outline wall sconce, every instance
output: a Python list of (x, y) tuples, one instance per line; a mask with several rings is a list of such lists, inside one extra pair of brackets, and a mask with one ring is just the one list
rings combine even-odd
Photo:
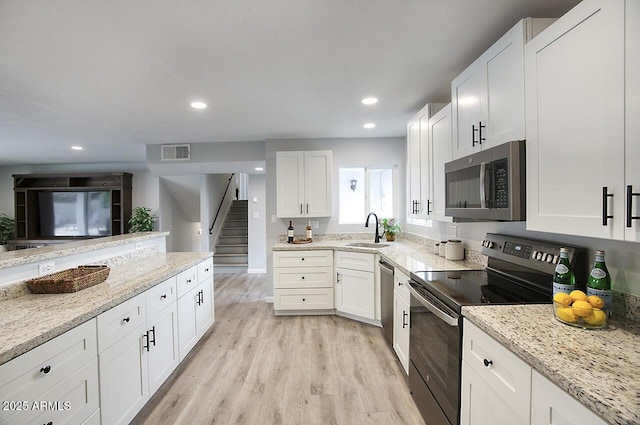
[(357, 180), (356, 179), (352, 179), (350, 182), (350, 186), (351, 190), (355, 192), (357, 184)]

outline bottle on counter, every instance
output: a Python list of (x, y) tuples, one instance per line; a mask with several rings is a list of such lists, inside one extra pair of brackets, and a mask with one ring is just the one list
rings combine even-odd
[(290, 219), (289, 226), (287, 229), (287, 242), (289, 243), (293, 243), (294, 239), (294, 229), (292, 225), (292, 221)]
[(601, 250), (597, 250), (595, 256), (595, 263), (588, 278), (587, 285), (587, 295), (598, 295), (604, 302), (603, 312), (604, 310), (609, 316), (611, 312), (612, 295), (611, 292), (611, 279), (605, 263), (605, 251)]
[(308, 224), (306, 228), (306, 238), (307, 240), (311, 240), (312, 238), (312, 228), (310, 224)]
[(568, 294), (575, 289), (575, 276), (571, 268), (568, 256), (569, 250), (566, 248), (560, 248), (560, 257), (555, 269), (553, 280), (553, 297), (559, 292), (563, 292)]

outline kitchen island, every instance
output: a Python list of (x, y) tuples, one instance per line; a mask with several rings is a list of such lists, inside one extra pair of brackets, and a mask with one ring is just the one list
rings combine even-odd
[(640, 323), (632, 321), (611, 321), (607, 328), (600, 330), (586, 330), (566, 325), (554, 319), (552, 305), (515, 305), (475, 306), (463, 307), (463, 316), (523, 360), (539, 373), (611, 424), (620, 425), (638, 425), (640, 421), (640, 382), (636, 376), (640, 367)]

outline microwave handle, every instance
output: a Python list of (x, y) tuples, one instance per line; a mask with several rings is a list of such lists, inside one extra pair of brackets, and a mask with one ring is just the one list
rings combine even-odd
[(480, 207), (483, 209), (487, 208), (486, 207), (486, 202), (485, 198), (486, 194), (485, 182), (486, 168), (486, 164), (487, 163), (483, 162), (480, 165)]

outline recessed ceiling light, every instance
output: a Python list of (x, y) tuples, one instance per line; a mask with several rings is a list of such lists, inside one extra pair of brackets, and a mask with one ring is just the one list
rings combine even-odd
[(195, 101), (190, 104), (192, 108), (197, 109), (205, 109), (207, 106), (207, 104), (203, 102), (197, 101)]
[(369, 97), (362, 99), (362, 101), (361, 102), (366, 105), (372, 105), (377, 103), (378, 101), (378, 99), (374, 97)]
[(375, 128), (375, 123), (367, 123), (363, 125), (364, 128), (369, 129)]
[(71, 149), (74, 150), (79, 151), (83, 150), (83, 147), (81, 146), (71, 146)]
[(257, 167), (256, 166), (255, 171), (262, 171), (265, 169), (262, 167)]

